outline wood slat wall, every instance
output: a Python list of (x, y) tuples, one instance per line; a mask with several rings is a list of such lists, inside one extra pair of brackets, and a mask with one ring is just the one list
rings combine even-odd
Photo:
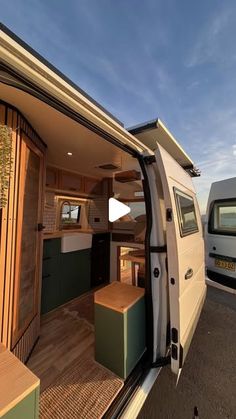
[(12, 330), (14, 295), (15, 269), (15, 257), (17, 242), (17, 222), (18, 206), (23, 201), (19, 195), (19, 174), (21, 154), (21, 133), (24, 132), (39, 149), (45, 153), (45, 145), (35, 131), (17, 109), (13, 108), (12, 106), (0, 101), (0, 123), (9, 126), (12, 130), (12, 167), (8, 197), (8, 202), (5, 208), (0, 211), (0, 340), (6, 347), (14, 352), (23, 361), (25, 361), (32, 348), (39, 333), (39, 313), (33, 320), (24, 334), (13, 349), (11, 340)]

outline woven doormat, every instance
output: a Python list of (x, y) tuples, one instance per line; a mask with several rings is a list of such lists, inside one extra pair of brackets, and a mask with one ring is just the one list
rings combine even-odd
[(111, 372), (97, 363), (91, 358), (83, 359), (82, 359), (65, 372), (51, 385), (41, 394), (40, 403), (40, 419), (94, 419), (101, 418), (107, 410), (110, 405), (123, 386), (123, 381)]

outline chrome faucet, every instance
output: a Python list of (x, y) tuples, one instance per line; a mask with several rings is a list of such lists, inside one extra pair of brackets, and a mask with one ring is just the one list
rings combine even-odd
[(71, 214), (71, 205), (70, 201), (65, 200), (65, 202), (64, 200), (61, 204), (60, 215), (60, 220), (59, 229), (62, 230), (63, 228), (63, 223), (60, 221), (62, 220), (63, 208), (64, 205), (67, 204), (69, 208), (68, 214)]

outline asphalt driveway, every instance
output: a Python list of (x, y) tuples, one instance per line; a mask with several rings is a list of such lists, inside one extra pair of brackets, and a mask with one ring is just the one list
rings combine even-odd
[(199, 413), (199, 419), (236, 419), (236, 296), (208, 286), (207, 299), (194, 337), (177, 387), (175, 385), (175, 378), (168, 367), (163, 368), (149, 396), (146, 401), (140, 414), (139, 419), (193, 419), (194, 406), (197, 406)]

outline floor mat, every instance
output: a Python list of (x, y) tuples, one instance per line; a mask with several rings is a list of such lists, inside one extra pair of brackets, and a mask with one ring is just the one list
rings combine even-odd
[(40, 419), (94, 419), (101, 418), (123, 386), (123, 381), (111, 372), (99, 364), (89, 357), (84, 357), (59, 377), (51, 386), (47, 387), (41, 395), (40, 402)]

